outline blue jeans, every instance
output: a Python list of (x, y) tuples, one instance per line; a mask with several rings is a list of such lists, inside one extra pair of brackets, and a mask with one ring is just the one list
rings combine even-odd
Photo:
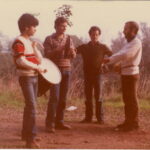
[(62, 82), (61, 80), (60, 84), (56, 84), (51, 86), (50, 89), (50, 97), (49, 99), (47, 111), (46, 124), (47, 127), (54, 127), (56, 122), (58, 125), (59, 123), (63, 123), (64, 122), (63, 118), (64, 120), (64, 113), (66, 105), (67, 94), (69, 86), (70, 76), (70, 71), (61, 71), (62, 77)]
[(102, 108), (103, 100), (103, 91), (102, 86), (103, 88), (102, 81), (102, 75), (84, 75), (85, 92), (86, 101), (85, 102), (86, 109), (85, 112), (85, 119), (88, 120), (92, 120), (93, 112), (93, 100), (92, 102), (93, 96), (93, 92), (94, 94), (94, 98), (96, 103), (95, 107), (96, 113), (96, 117), (98, 121), (102, 121), (103, 119), (103, 106)]
[(36, 101), (37, 97), (38, 83), (38, 77), (36, 76), (31, 76), (33, 77), (27, 76), (22, 76), (20, 77), (19, 78), (19, 82), (22, 89), (23, 94), (25, 99), (25, 104), (23, 117), (23, 121), (22, 138), (25, 139), (26, 141), (30, 141), (34, 140), (35, 137), (37, 132), (36, 125)]

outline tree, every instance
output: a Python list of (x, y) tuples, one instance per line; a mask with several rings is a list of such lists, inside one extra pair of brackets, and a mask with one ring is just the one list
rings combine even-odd
[(65, 4), (63, 5), (57, 9), (55, 10), (54, 11), (56, 15), (56, 18), (61, 17), (63, 17), (67, 19), (68, 23), (68, 24), (70, 27), (74, 24), (70, 21), (70, 16), (72, 16), (72, 11), (71, 10), (72, 6), (71, 5), (67, 5)]
[(145, 70), (147, 70), (149, 73), (150, 67), (150, 58), (149, 60), (150, 54), (150, 28), (147, 23), (142, 22), (141, 24), (140, 22), (140, 27), (141, 33), (140, 37), (142, 41), (143, 52), (142, 55), (142, 62), (144, 66)]
[(0, 52), (8, 52), (10, 50), (9, 46), (10, 42), (10, 38), (9, 40), (8, 36), (4, 35), (1, 33), (0, 34)]

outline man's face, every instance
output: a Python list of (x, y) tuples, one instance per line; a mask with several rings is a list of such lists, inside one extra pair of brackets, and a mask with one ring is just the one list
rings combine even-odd
[(97, 42), (99, 40), (100, 34), (98, 30), (94, 31), (93, 30), (90, 34), (90, 38), (92, 42)]
[(67, 28), (68, 23), (67, 22), (63, 22), (65, 23), (62, 23), (57, 26), (56, 27), (56, 32), (61, 34), (65, 33), (65, 32)]
[(136, 36), (135, 29), (131, 27), (132, 26), (128, 23), (129, 24), (125, 24), (123, 33), (124, 33), (126, 39), (128, 40), (129, 38), (129, 40), (134, 38)]
[(36, 26), (29, 26), (31, 27), (27, 27), (26, 30), (25, 30), (28, 36), (33, 36), (35, 34), (36, 30)]

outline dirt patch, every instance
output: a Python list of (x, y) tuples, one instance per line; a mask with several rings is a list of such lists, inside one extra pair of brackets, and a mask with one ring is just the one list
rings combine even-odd
[[(38, 112), (37, 117), (38, 134), (42, 139), (40, 142), (41, 148), (58, 149), (62, 148), (66, 149), (67, 148), (78, 149), (82, 148), (87, 149), (85, 148), (105, 149), (103, 148), (111, 149), (115, 148), (120, 149), (120, 148), (125, 149), (150, 149), (150, 120), (149, 122), (150, 110), (141, 111), (140, 115), (141, 129), (137, 131), (134, 131), (126, 133), (119, 133), (113, 130), (115, 125), (119, 124), (123, 119), (123, 110), (121, 109), (111, 108), (107, 107), (105, 111), (105, 123), (103, 126), (95, 123), (85, 124), (78, 123), (83, 118), (83, 114), (80, 109), (74, 112), (66, 112), (65, 121), (72, 126), (72, 129), (67, 131), (56, 130), (56, 134), (45, 133), (45, 112), (43, 111)], [(17, 111), (13, 109), (0, 108), (0, 121), (1, 119), (0, 128), (0, 148), (24, 148), (25, 143), (21, 139), (20, 135), (21, 131), (22, 119), (22, 111), (20, 110)]]

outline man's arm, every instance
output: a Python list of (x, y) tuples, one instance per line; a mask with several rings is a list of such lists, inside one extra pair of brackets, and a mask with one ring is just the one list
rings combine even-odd
[(81, 45), (76, 48), (77, 54), (81, 54), (83, 50), (83, 45)]
[(105, 45), (105, 54), (108, 56), (112, 56), (113, 52)]
[(104, 59), (104, 63), (109, 63), (107, 62), (111, 63), (115, 63), (119, 61), (122, 61), (130, 59), (134, 57), (139, 49), (140, 49), (141, 45), (141, 42), (137, 41), (136, 41), (131, 44), (127, 46), (126, 46), (121, 50), (115, 54), (108, 58)]
[(75, 58), (76, 56), (76, 50), (72, 39), (70, 37), (70, 54), (71, 58)]

